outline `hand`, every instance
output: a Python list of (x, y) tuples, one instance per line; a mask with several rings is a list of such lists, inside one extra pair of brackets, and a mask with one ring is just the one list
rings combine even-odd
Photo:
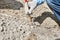
[(34, 1), (28, 2), (28, 5), (30, 8), (28, 12), (30, 13), (28, 14), (31, 14), (33, 10), (37, 5), (37, 2), (33, 0)]

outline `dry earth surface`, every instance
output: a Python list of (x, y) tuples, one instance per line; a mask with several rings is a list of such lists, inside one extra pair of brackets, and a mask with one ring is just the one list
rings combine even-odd
[(30, 23), (32, 22), (28, 22), (30, 21), (28, 20), (25, 13), (24, 12), (24, 8), (23, 4), (25, 4), (21, 1), (23, 0), (0, 0), (0, 40), (60, 40), (60, 29), (59, 24), (56, 19), (54, 15), (53, 14), (53, 13), (49, 8), (46, 3), (42, 3), (44, 4), (38, 6), (38, 7), (33, 10), (33, 14), (31, 16), (33, 17), (34, 21), (35, 22)]

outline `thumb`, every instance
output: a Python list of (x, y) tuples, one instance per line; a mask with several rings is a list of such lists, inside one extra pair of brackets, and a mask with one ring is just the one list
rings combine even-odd
[(31, 8), (32, 7), (32, 3), (34, 2), (30, 1), (32, 2), (28, 2), (28, 6)]
[(34, 1), (30, 2), (28, 2), (28, 6), (30, 7), (29, 12), (31, 14), (33, 10), (37, 5), (38, 4)]

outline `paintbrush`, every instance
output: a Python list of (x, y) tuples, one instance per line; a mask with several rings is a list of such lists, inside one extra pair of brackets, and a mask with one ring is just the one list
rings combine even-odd
[(24, 2), (25, 6), (24, 4), (25, 12), (27, 15), (28, 20), (31, 22), (32, 22), (32, 18), (29, 13), (28, 10), (29, 12), (28, 0), (24, 0)]

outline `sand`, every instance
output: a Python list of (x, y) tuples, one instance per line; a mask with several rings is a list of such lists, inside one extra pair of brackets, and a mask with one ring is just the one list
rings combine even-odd
[(24, 5), (23, 1), (19, 0), (0, 0), (0, 40), (60, 40), (60, 31), (59, 22), (58, 24), (57, 20), (53, 14), (54, 14), (49, 8), (46, 3), (42, 3), (44, 4), (38, 6), (38, 7), (34, 9), (32, 13), (34, 14), (30, 15), (33, 17), (34, 21), (32, 22), (29, 21), (29, 19), (27, 19), (26, 14), (24, 12), (24, 6), (22, 5)]

